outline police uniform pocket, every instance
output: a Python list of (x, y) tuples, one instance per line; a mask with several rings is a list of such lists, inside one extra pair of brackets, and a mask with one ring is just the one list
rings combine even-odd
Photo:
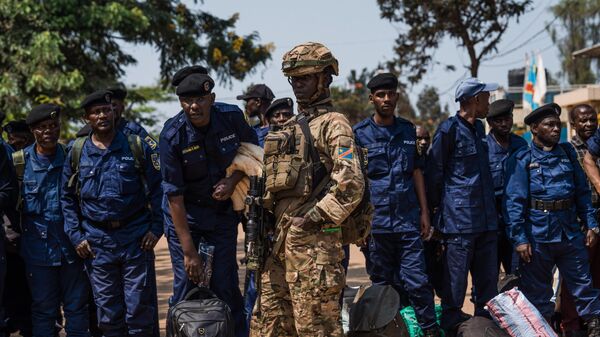
[(39, 186), (36, 180), (29, 181), (23, 181), (23, 205), (25, 213), (42, 214), (42, 197), (39, 192)]
[(197, 180), (203, 178), (207, 176), (208, 172), (207, 162), (205, 153), (201, 150), (197, 150), (192, 152), (184, 154), (183, 157), (183, 168), (184, 178), (186, 181), (193, 180)]
[(367, 170), (369, 178), (375, 178), (389, 173), (389, 166), (387, 150), (387, 143), (374, 143), (366, 146), (367, 152), (368, 163)]
[(97, 176), (96, 178), (97, 171), (95, 167), (91, 165), (86, 165), (82, 163), (80, 167), (80, 194), (82, 198), (97, 198), (99, 194), (98, 187)]
[(138, 192), (140, 188), (139, 179), (137, 172), (133, 164), (121, 163), (117, 165), (117, 169), (119, 173), (119, 178), (120, 194), (132, 194)]

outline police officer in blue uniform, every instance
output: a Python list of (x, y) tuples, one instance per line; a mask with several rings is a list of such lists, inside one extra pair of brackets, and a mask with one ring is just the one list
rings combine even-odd
[(269, 122), (265, 115), (266, 112), (274, 98), (274, 95), (270, 88), (264, 84), (251, 85), (245, 93), (236, 97), (239, 100), (245, 100), (245, 113), (248, 123), (255, 131), (257, 135), (259, 144), (262, 148), (264, 140), (269, 130)]
[(425, 186), (416, 144), (416, 132), (414, 124), (404, 119), (393, 116), (399, 95), (397, 90), (398, 82), (396, 76), (390, 73), (382, 73), (371, 79), (367, 85), (370, 90), (369, 100), (375, 107), (375, 114), (353, 127), (357, 144), (368, 150), (368, 172), (371, 200), (375, 209), (369, 246), (370, 278), (374, 284), (388, 284), (407, 292), (412, 306), (425, 336), (439, 336), (439, 328), (436, 321), (432, 286), (428, 282), (422, 238), (428, 238), (430, 231), (430, 221), (425, 191)]
[(441, 327), (451, 332), (466, 318), (461, 310), (465, 296), (469, 271), (472, 276), (473, 285), (472, 300), (475, 305), (475, 316), (489, 316), (484, 307), (485, 303), (497, 294), (496, 284), (498, 279), (497, 256), (497, 216), (495, 206), (493, 185), (483, 124), (478, 118), (485, 118), (488, 112), (490, 91), (497, 89), (497, 84), (486, 84), (475, 78), (466, 78), (457, 86), (455, 100), (460, 103), (460, 112), (441, 123), (434, 136), (427, 165), (427, 188), (431, 206), (434, 210), (434, 224), (444, 235), (442, 309)]
[[(0, 218), (2, 219), (4, 215), (14, 215), (18, 191), (17, 180), (9, 158), (10, 157), (7, 151), (7, 147), (0, 145)], [(0, 304), (5, 291), (5, 278), (7, 270), (5, 252), (5, 235), (4, 226), (1, 220), (0, 221)], [(5, 312), (3, 304), (0, 305), (0, 334), (7, 332), (6, 329)]]
[(500, 99), (490, 104), (489, 111), (486, 119), (490, 129), (486, 139), (488, 144), (490, 168), (492, 176), (494, 187), (498, 218), (498, 251), (499, 269), (501, 265), (505, 273), (513, 273), (517, 263), (516, 260), (513, 266), (513, 258), (514, 250), (506, 235), (505, 224), (502, 218), (501, 205), (504, 191), (506, 162), (509, 156), (521, 147), (529, 145), (522, 137), (518, 136), (511, 132), (513, 124), (513, 112), (514, 104), (511, 100), (505, 99)]
[(214, 103), (215, 95), (212, 91), (215, 83), (207, 74), (191, 73), (178, 82), (177, 93), (183, 110), (166, 122), (159, 140), (164, 193), (163, 206), (167, 214), (165, 234), (168, 240), (174, 274), (174, 293), (169, 302), (173, 305), (182, 300), (185, 295), (201, 278), (201, 262), (197, 250), (201, 241), (214, 247), (213, 268), (210, 289), (231, 308), (235, 323), (236, 336), (246, 336), (248, 331), (243, 314), (243, 300), (239, 289), (236, 258), (237, 228), (240, 221), (239, 215), (233, 209), (230, 197), (236, 185), (244, 174), (236, 170), (230, 177), (225, 177), (225, 170), (231, 163), (236, 154), (241, 142), (258, 144), (256, 134), (246, 122), (240, 109), (233, 105)]
[[(152, 150), (158, 153), (158, 143), (147, 131), (144, 127), (135, 121), (124, 118), (123, 113), (125, 110), (125, 100), (127, 96), (127, 90), (123, 87), (116, 86), (106, 89), (113, 93), (112, 98), (113, 110), (114, 108), (117, 129), (127, 136), (132, 134), (137, 135), (150, 146)], [(90, 126), (86, 124), (84, 127), (77, 132), (76, 136), (81, 137), (89, 135), (91, 131)]]
[[(504, 200), (505, 216), (507, 227), (507, 233), (521, 260), (519, 269), (521, 278), (520, 289), (548, 321), (554, 311), (554, 306), (550, 300), (552, 296), (553, 266), (557, 266), (565, 283), (573, 295), (577, 312), (587, 323), (589, 336), (600, 337), (600, 290), (593, 288), (589, 269), (588, 255), (585, 245), (593, 246), (596, 242), (599, 230), (591, 200), (590, 190), (584, 173), (577, 159), (577, 154), (570, 144), (559, 144), (561, 128), (560, 114), (561, 107), (552, 102), (533, 111), (523, 121), (532, 128), (533, 142), (529, 147), (523, 147), (510, 157), (507, 166), (507, 181)], [(584, 235), (580, 229), (580, 225), (587, 229)]]
[(111, 91), (99, 90), (87, 96), (80, 106), (85, 110), (84, 118), (93, 131), (85, 139), (77, 162), (75, 145), (65, 161), (63, 172), (63, 190), (61, 199), (65, 221), (65, 230), (80, 257), (84, 258), (98, 310), (99, 326), (105, 336), (152, 336), (154, 329), (153, 318), (157, 309), (153, 298), (152, 273), (154, 258), (153, 249), (162, 232), (160, 170), (158, 158), (147, 144), (137, 137), (129, 138), (115, 128), (115, 116), (111, 102)]
[(43, 104), (33, 108), (27, 117), (26, 122), (31, 129), (35, 138), (35, 143), (22, 151), (19, 156), (23, 161), (18, 163), (15, 158), (15, 165), (23, 165), (20, 169), (23, 173), (21, 188), (21, 222), (22, 230), (20, 250), (25, 263), (33, 301), (32, 306), (33, 336), (48, 337), (55, 337), (55, 322), (62, 303), (66, 321), (65, 330), (68, 336), (89, 336), (88, 327), (87, 300), (89, 290), (82, 259), (77, 255), (64, 231), (64, 221), (60, 206), (61, 175), (66, 155), (64, 148), (58, 142), (61, 126), (59, 116), (61, 108), (52, 104)]

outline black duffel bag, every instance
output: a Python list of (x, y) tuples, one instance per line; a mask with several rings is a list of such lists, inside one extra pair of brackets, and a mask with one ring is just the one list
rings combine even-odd
[(167, 332), (167, 337), (234, 337), (234, 323), (230, 309), (225, 302), (220, 300), (210, 289), (197, 287), (188, 292), (183, 300), (171, 307), (168, 312), (166, 328)]

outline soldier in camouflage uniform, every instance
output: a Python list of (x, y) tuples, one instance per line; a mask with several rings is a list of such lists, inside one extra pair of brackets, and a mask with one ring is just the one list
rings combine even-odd
[[(341, 291), (345, 284), (344, 270), (341, 264), (344, 254), (342, 248), (342, 224), (360, 203), (365, 185), (351, 127), (345, 115), (333, 111), (329, 89), (333, 75), (338, 75), (338, 63), (329, 50), (320, 43), (309, 42), (297, 46), (283, 56), (283, 72), (291, 84), (299, 106), (299, 114), (280, 127), (271, 131), (265, 141), (265, 155), (266, 187), (276, 220), (273, 249), (265, 264), (261, 282), (261, 302), (255, 308), (251, 329), (252, 336), (342, 336), (339, 299)], [(324, 180), (318, 181), (320, 175), (314, 171), (321, 165), (310, 159), (316, 157), (318, 152), (319, 161), (325, 169)], [(302, 118), (308, 121), (309, 135), (304, 133), (300, 124)], [(310, 137), (316, 150), (311, 158)], [(329, 181), (325, 188), (321, 188), (322, 181)]]

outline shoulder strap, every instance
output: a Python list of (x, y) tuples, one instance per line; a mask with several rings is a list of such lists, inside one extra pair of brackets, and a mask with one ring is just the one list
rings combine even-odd
[(308, 146), (309, 152), (313, 165), (313, 190), (321, 181), (327, 177), (327, 171), (325, 165), (321, 162), (320, 157), (314, 144), (314, 140), (311, 133), (307, 118), (304, 114), (300, 114), (297, 121), (305, 137), (306, 142)]
[(142, 140), (138, 135), (134, 134), (127, 135), (130, 150), (134, 158), (134, 165), (137, 172), (142, 182), (145, 192), (148, 193), (148, 187), (144, 169), (143, 165), (144, 163), (144, 151), (143, 147)]
[(15, 173), (16, 173), (19, 183), (23, 181), (25, 166), (25, 155), (24, 150), (20, 150), (13, 153), (12, 154), (13, 165), (15, 169)]
[(75, 139), (73, 145), (71, 149), (71, 164), (70, 162), (72, 174), (68, 182), (68, 187), (71, 188), (77, 185), (77, 190), (76, 192), (78, 196), (79, 194), (78, 178), (79, 168), (82, 150), (85, 143), (89, 136), (82, 136), (84, 137), (79, 137)]

